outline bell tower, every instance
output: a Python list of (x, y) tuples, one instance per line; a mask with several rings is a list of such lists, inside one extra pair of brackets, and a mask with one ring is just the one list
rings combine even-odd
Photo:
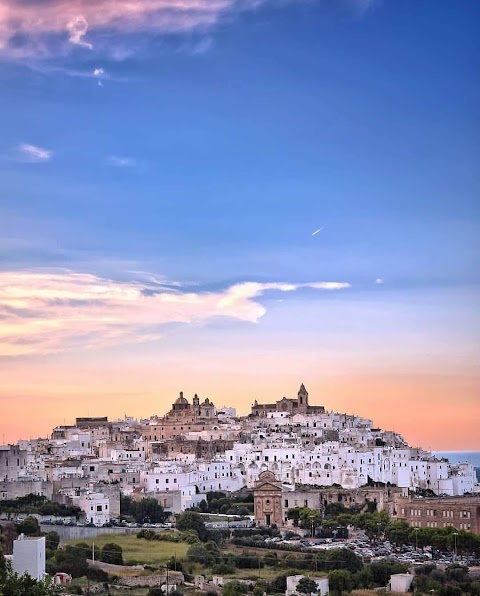
[(306, 412), (308, 409), (308, 393), (303, 383), (302, 383), (298, 392), (298, 411), (301, 412)]

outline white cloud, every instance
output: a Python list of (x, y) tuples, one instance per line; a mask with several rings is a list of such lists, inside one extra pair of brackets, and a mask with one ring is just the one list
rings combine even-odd
[(89, 49), (93, 49), (93, 45), (83, 40), (88, 30), (88, 23), (86, 19), (82, 16), (77, 16), (71, 20), (67, 23), (66, 28), (69, 33), (69, 40), (72, 44), (81, 46)]
[(315, 289), (332, 290), (338, 290), (348, 288), (352, 285), (348, 283), (338, 282), (315, 282), (308, 284), (304, 284), (304, 287), (310, 287)]
[(93, 71), (93, 76), (96, 77), (100, 78), (104, 76), (105, 72), (103, 68), (95, 68)]
[(137, 164), (136, 160), (132, 158), (123, 156), (110, 156), (108, 160), (110, 164), (116, 167), (135, 167)]
[(375, 280), (375, 284), (380, 285), (382, 285), (384, 282), (385, 281), (381, 278), (376, 278)]
[(71, 273), (0, 272), (0, 356), (17, 356), (30, 354), (59, 352), (73, 348), (96, 348), (124, 343), (136, 343), (161, 338), (164, 325), (175, 323), (189, 324), (209, 321), (219, 316), (256, 324), (267, 311), (258, 299), (269, 291), (293, 292), (306, 287), (324, 290), (341, 289), (350, 284), (334, 282), (320, 282), (304, 284), (246, 282), (235, 284), (222, 290), (206, 292), (172, 289), (136, 282), (118, 282), (88, 274)]
[(54, 153), (50, 150), (31, 144), (22, 143), (18, 146), (18, 150), (22, 153), (24, 158), (34, 162), (45, 162), (50, 160), (53, 154)]

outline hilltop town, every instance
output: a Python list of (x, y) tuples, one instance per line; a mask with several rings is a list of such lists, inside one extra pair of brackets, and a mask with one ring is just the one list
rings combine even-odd
[[(85, 515), (85, 523), (101, 526), (120, 516), (120, 494), (135, 499), (152, 496), (168, 511), (179, 513), (199, 504), (209, 492), (233, 492), (254, 489), (266, 472), (279, 485), (284, 496), (276, 509), (268, 510), (258, 500), (255, 515), (260, 523), (282, 525), (286, 520), (286, 513), (291, 504), (306, 503), (317, 508), (332, 499), (355, 504), (372, 498), (382, 508), (400, 517), (405, 508), (395, 504), (415, 492), (427, 496), (454, 497), (480, 493), (475, 471), (471, 464), (453, 464), (419, 448), (409, 446), (399, 433), (375, 427), (371, 419), (326, 410), (324, 406), (311, 404), (307, 388), (302, 384), (295, 398), (282, 397), (273, 404), (253, 403), (249, 416), (237, 416), (233, 407), (218, 408), (210, 400), (196, 395), (189, 401), (182, 392), (165, 415), (142, 420), (127, 418), (110, 422), (107, 417), (77, 418), (74, 425), (55, 427), (49, 439), (21, 440), (15, 445), (0, 446), (0, 500), (12, 499), (33, 493), (61, 503), (79, 506)], [(430, 515), (427, 523), (442, 527), (453, 525), (459, 529), (480, 531), (469, 517), (436, 518)]]

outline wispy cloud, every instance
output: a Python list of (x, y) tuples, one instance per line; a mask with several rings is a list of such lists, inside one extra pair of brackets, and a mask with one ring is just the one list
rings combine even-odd
[(384, 282), (385, 281), (381, 278), (376, 278), (374, 283), (378, 285), (382, 285)]
[(69, 35), (69, 40), (72, 44), (77, 45), (84, 47), (88, 49), (93, 49), (92, 44), (88, 43), (83, 39), (87, 33), (88, 29), (88, 23), (86, 19), (82, 16), (77, 16), (69, 21), (66, 26), (66, 30), (68, 31)]
[[(203, 32), (209, 31), (227, 15), (257, 8), (269, 0), (99, 0), (93, 2), (82, 0), (33, 0), (26, 2), (15, 2), (11, 0), (0, 0), (0, 52), (7, 56), (20, 57), (44, 55), (66, 51), (66, 47), (73, 45), (91, 50), (106, 49), (110, 35), (123, 36), (136, 32), (172, 33), (190, 32), (196, 30)], [(335, 0), (340, 3), (351, 5), (351, 11), (364, 12), (375, 0)], [(208, 48), (206, 42), (197, 48), (201, 52)], [(294, 3), (303, 0), (273, 0), (279, 3), (287, 1)]]
[(159, 339), (164, 332), (164, 325), (175, 323), (189, 324), (208, 321), (220, 316), (244, 322), (257, 323), (266, 312), (266, 307), (258, 300), (269, 291), (294, 292), (307, 287), (322, 290), (344, 289), (350, 284), (334, 282), (318, 282), (303, 284), (246, 282), (235, 284), (217, 291), (204, 292), (187, 290), (176, 284), (172, 289), (165, 285), (115, 281), (88, 274), (71, 273), (0, 272), (0, 356), (16, 356), (58, 352), (74, 348), (96, 348), (123, 343), (136, 343)]
[(109, 164), (116, 167), (130, 168), (135, 167), (139, 164), (135, 159), (129, 157), (121, 156), (111, 156), (108, 159)]
[(23, 159), (33, 162), (45, 162), (50, 160), (53, 154), (54, 153), (50, 150), (31, 144), (21, 143), (17, 148)]

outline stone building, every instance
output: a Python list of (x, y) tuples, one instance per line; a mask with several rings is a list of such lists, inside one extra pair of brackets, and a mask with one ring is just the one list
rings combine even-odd
[(300, 414), (320, 414), (325, 412), (324, 406), (310, 406), (308, 402), (308, 393), (303, 383), (302, 384), (297, 395), (297, 399), (284, 397), (273, 404), (260, 404), (255, 400), (251, 410), (252, 417), (265, 417), (270, 413), (284, 413), (289, 415)]
[(255, 520), (258, 525), (270, 525), (274, 523), (278, 526), (290, 525), (287, 516), (288, 510), (296, 507), (313, 509), (323, 513), (327, 506), (333, 504), (341, 504), (347, 509), (355, 509), (366, 510), (369, 504), (379, 511), (386, 511), (391, 515), (395, 513), (396, 499), (402, 494), (402, 489), (391, 487), (376, 488), (372, 487), (364, 487), (353, 489), (345, 489), (338, 487), (329, 487), (317, 488), (306, 485), (298, 485), (294, 486), (282, 484), (271, 471), (262, 471), (254, 485), (254, 504)]
[(21, 475), (25, 472), (28, 460), (28, 452), (22, 449), (17, 445), (0, 445), (0, 481), (17, 481)]
[(167, 413), (165, 417), (167, 421), (180, 420), (194, 422), (198, 420), (210, 420), (216, 417), (216, 409), (213, 403), (207, 398), (202, 402), (200, 402), (200, 398), (195, 393), (191, 405), (184, 396), (183, 392), (180, 392), (180, 394), (176, 401), (172, 405), (171, 410)]
[(209, 429), (211, 425), (218, 422), (216, 409), (214, 404), (207, 397), (202, 403), (196, 393), (191, 404), (184, 396), (182, 391), (179, 396), (172, 405), (172, 407), (165, 417), (161, 418), (155, 423), (155, 419), (141, 428), (143, 438), (148, 441), (159, 441), (182, 436), (189, 432), (197, 432)]
[(371, 505), (376, 511), (385, 511), (391, 515), (395, 512), (395, 498), (402, 494), (402, 489), (395, 487), (384, 487), (380, 488), (368, 487), (363, 487), (352, 489), (347, 489), (335, 487), (314, 488), (307, 485), (300, 486), (296, 485), (294, 490), (285, 490), (282, 495), (283, 519), (287, 522), (287, 512), (289, 508), (300, 507), (306, 507), (323, 512), (328, 505), (337, 504), (341, 504), (346, 509), (358, 509), (365, 510)]
[(418, 498), (398, 497), (395, 504), (395, 519), (407, 521), (412, 527), (435, 528), (453, 527), (459, 530), (463, 530), (480, 533), (480, 495), (475, 496), (449, 497)]
[(274, 524), (278, 526), (283, 526), (282, 503), (282, 486), (281, 482), (277, 481), (274, 474), (269, 471), (264, 471), (259, 476), (254, 488), (254, 510), (255, 520), (258, 525), (267, 526)]

